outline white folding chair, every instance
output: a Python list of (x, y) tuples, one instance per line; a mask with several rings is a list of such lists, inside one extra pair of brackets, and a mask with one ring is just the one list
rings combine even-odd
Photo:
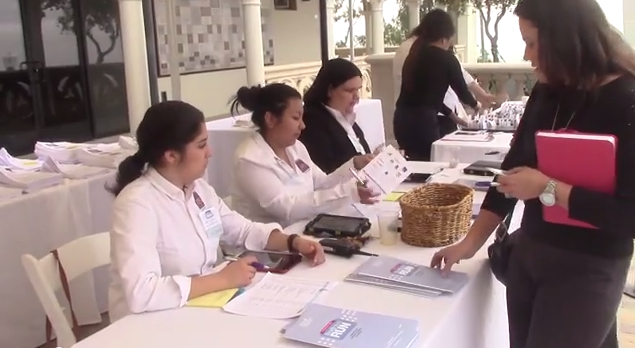
[[(82, 237), (55, 250), (39, 260), (29, 254), (23, 254), (22, 259), (22, 264), (41, 304), (47, 316), (47, 341), (51, 340), (53, 330), (57, 338), (57, 347), (69, 348), (77, 342), (76, 332), (78, 325), (72, 306), (69, 287), (68, 283), (85, 273), (98, 267), (110, 264), (110, 236), (108, 232)], [(65, 313), (56, 296), (56, 292), (62, 289), (69, 305), (69, 313)], [(70, 314), (70, 323), (67, 314)]]

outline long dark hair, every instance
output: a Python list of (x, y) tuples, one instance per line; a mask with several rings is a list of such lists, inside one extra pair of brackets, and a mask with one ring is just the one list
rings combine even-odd
[(446, 11), (439, 9), (433, 9), (426, 14), (417, 28), (412, 32), (417, 34), (417, 38), (413, 44), (408, 55), (405, 60), (402, 72), (402, 85), (411, 90), (414, 86), (415, 72), (417, 68), (416, 64), (418, 57), (418, 53), (422, 47), (431, 43), (444, 39), (450, 39), (455, 35), (456, 31), (452, 18)]
[[(604, 13), (596, 0), (551, 0), (547, 3), (542, 0), (520, 0), (514, 12), (519, 17), (532, 23), (538, 31), (539, 59), (540, 70), (545, 76), (549, 84), (591, 88), (599, 86), (607, 76), (624, 73), (635, 75), (635, 55), (632, 48), (626, 43), (619, 32), (610, 25)], [(562, 14), (566, 14), (566, 20), (563, 20)]]
[(330, 88), (336, 88), (345, 83), (352, 78), (357, 77), (362, 77), (362, 72), (355, 64), (348, 60), (340, 58), (335, 58), (326, 62), (320, 69), (313, 83), (304, 95), (304, 100), (305, 106), (311, 107), (323, 104), (328, 104), (329, 99), (328, 94)]
[(121, 162), (117, 170), (116, 185), (107, 189), (116, 196), (129, 184), (139, 178), (143, 173), (146, 165), (155, 166), (159, 165), (166, 151), (184, 151), (185, 147), (199, 135), (204, 122), (204, 115), (199, 109), (187, 103), (180, 101), (167, 101), (152, 106), (147, 110), (136, 132), (136, 139), (139, 146), (138, 151), (133, 155), (128, 157)]
[(245, 109), (252, 112), (251, 117), (252, 122), (259, 128), (261, 132), (266, 130), (265, 114), (268, 112), (278, 118), (282, 117), (283, 113), (287, 109), (290, 99), (302, 99), (300, 93), (292, 87), (281, 83), (274, 83), (264, 86), (241, 87), (232, 101), (230, 109), (233, 116), (239, 112), (238, 107), (241, 106)]

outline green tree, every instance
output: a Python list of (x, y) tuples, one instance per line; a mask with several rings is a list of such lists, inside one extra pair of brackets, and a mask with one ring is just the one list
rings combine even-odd
[[(363, 13), (363, 5), (362, 1), (358, 0), (353, 0), (353, 22), (349, 23), (349, 0), (334, 0), (334, 22), (338, 22), (343, 21), (349, 24), (349, 28), (344, 39), (336, 42), (336, 47), (349, 47), (349, 42), (351, 35), (353, 35), (355, 44), (359, 44), (358, 36), (353, 34), (353, 27), (358, 20), (362, 17)], [(363, 41), (365, 44), (365, 35), (362, 36), (364, 37)]]
[[(504, 60), (500, 54), (498, 43), (499, 35), (499, 26), (500, 22), (505, 15), (512, 12), (518, 1), (519, 0), (470, 0), (470, 2), (479, 15), (483, 29), (482, 33), (488, 38), (490, 44), (491, 62), (499, 62)], [(483, 60), (490, 57), (485, 57), (485, 48), (481, 47), (481, 55)]]
[[(73, 6), (71, 1), (67, 0), (44, 0), (41, 7), (43, 17), (45, 11), (52, 10), (56, 10), (62, 12), (57, 21), (63, 31), (74, 32), (78, 37), (84, 34), (87, 38), (95, 47), (97, 54), (97, 59), (96, 63), (103, 63), (106, 56), (114, 50), (118, 39), (120, 35), (120, 22), (118, 12), (117, 1), (109, 0), (91, 0), (81, 2), (82, 8), (84, 27), (84, 33), (79, 32), (77, 24), (74, 18), (77, 8)], [(94, 33), (95, 29), (101, 30), (108, 36), (109, 42), (105, 45), (96, 40)]]

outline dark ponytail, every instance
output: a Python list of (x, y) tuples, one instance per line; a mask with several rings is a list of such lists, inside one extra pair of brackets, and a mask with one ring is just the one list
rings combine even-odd
[(204, 125), (204, 116), (202, 112), (190, 104), (180, 101), (166, 101), (152, 106), (147, 110), (136, 132), (136, 139), (140, 149), (133, 155), (126, 158), (119, 164), (116, 179), (115, 185), (106, 189), (116, 196), (128, 185), (143, 175), (147, 166), (159, 166), (166, 151), (173, 151), (182, 152), (189, 143), (195, 140)]
[(239, 115), (239, 106), (251, 112), (251, 121), (262, 131), (266, 130), (266, 125), (265, 114), (269, 113), (277, 118), (281, 118), (288, 106), (289, 99), (301, 99), (300, 93), (292, 87), (281, 83), (273, 83), (268, 85), (247, 87), (247, 86), (240, 87), (231, 103), (230, 110), (232, 115)]
[(122, 189), (132, 182), (139, 178), (142, 175), (147, 163), (145, 160), (143, 160), (139, 152), (138, 152), (133, 155), (126, 158), (119, 164), (116, 177), (116, 185), (109, 190), (113, 194), (116, 196), (120, 193)]

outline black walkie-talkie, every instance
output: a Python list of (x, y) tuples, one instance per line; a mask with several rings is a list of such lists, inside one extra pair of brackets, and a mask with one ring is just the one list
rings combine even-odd
[(368, 253), (361, 250), (359, 245), (349, 240), (345, 239), (337, 239), (329, 238), (327, 239), (323, 239), (319, 242), (322, 246), (326, 254), (327, 253), (348, 258), (352, 257), (353, 255), (376, 256), (376, 254)]

